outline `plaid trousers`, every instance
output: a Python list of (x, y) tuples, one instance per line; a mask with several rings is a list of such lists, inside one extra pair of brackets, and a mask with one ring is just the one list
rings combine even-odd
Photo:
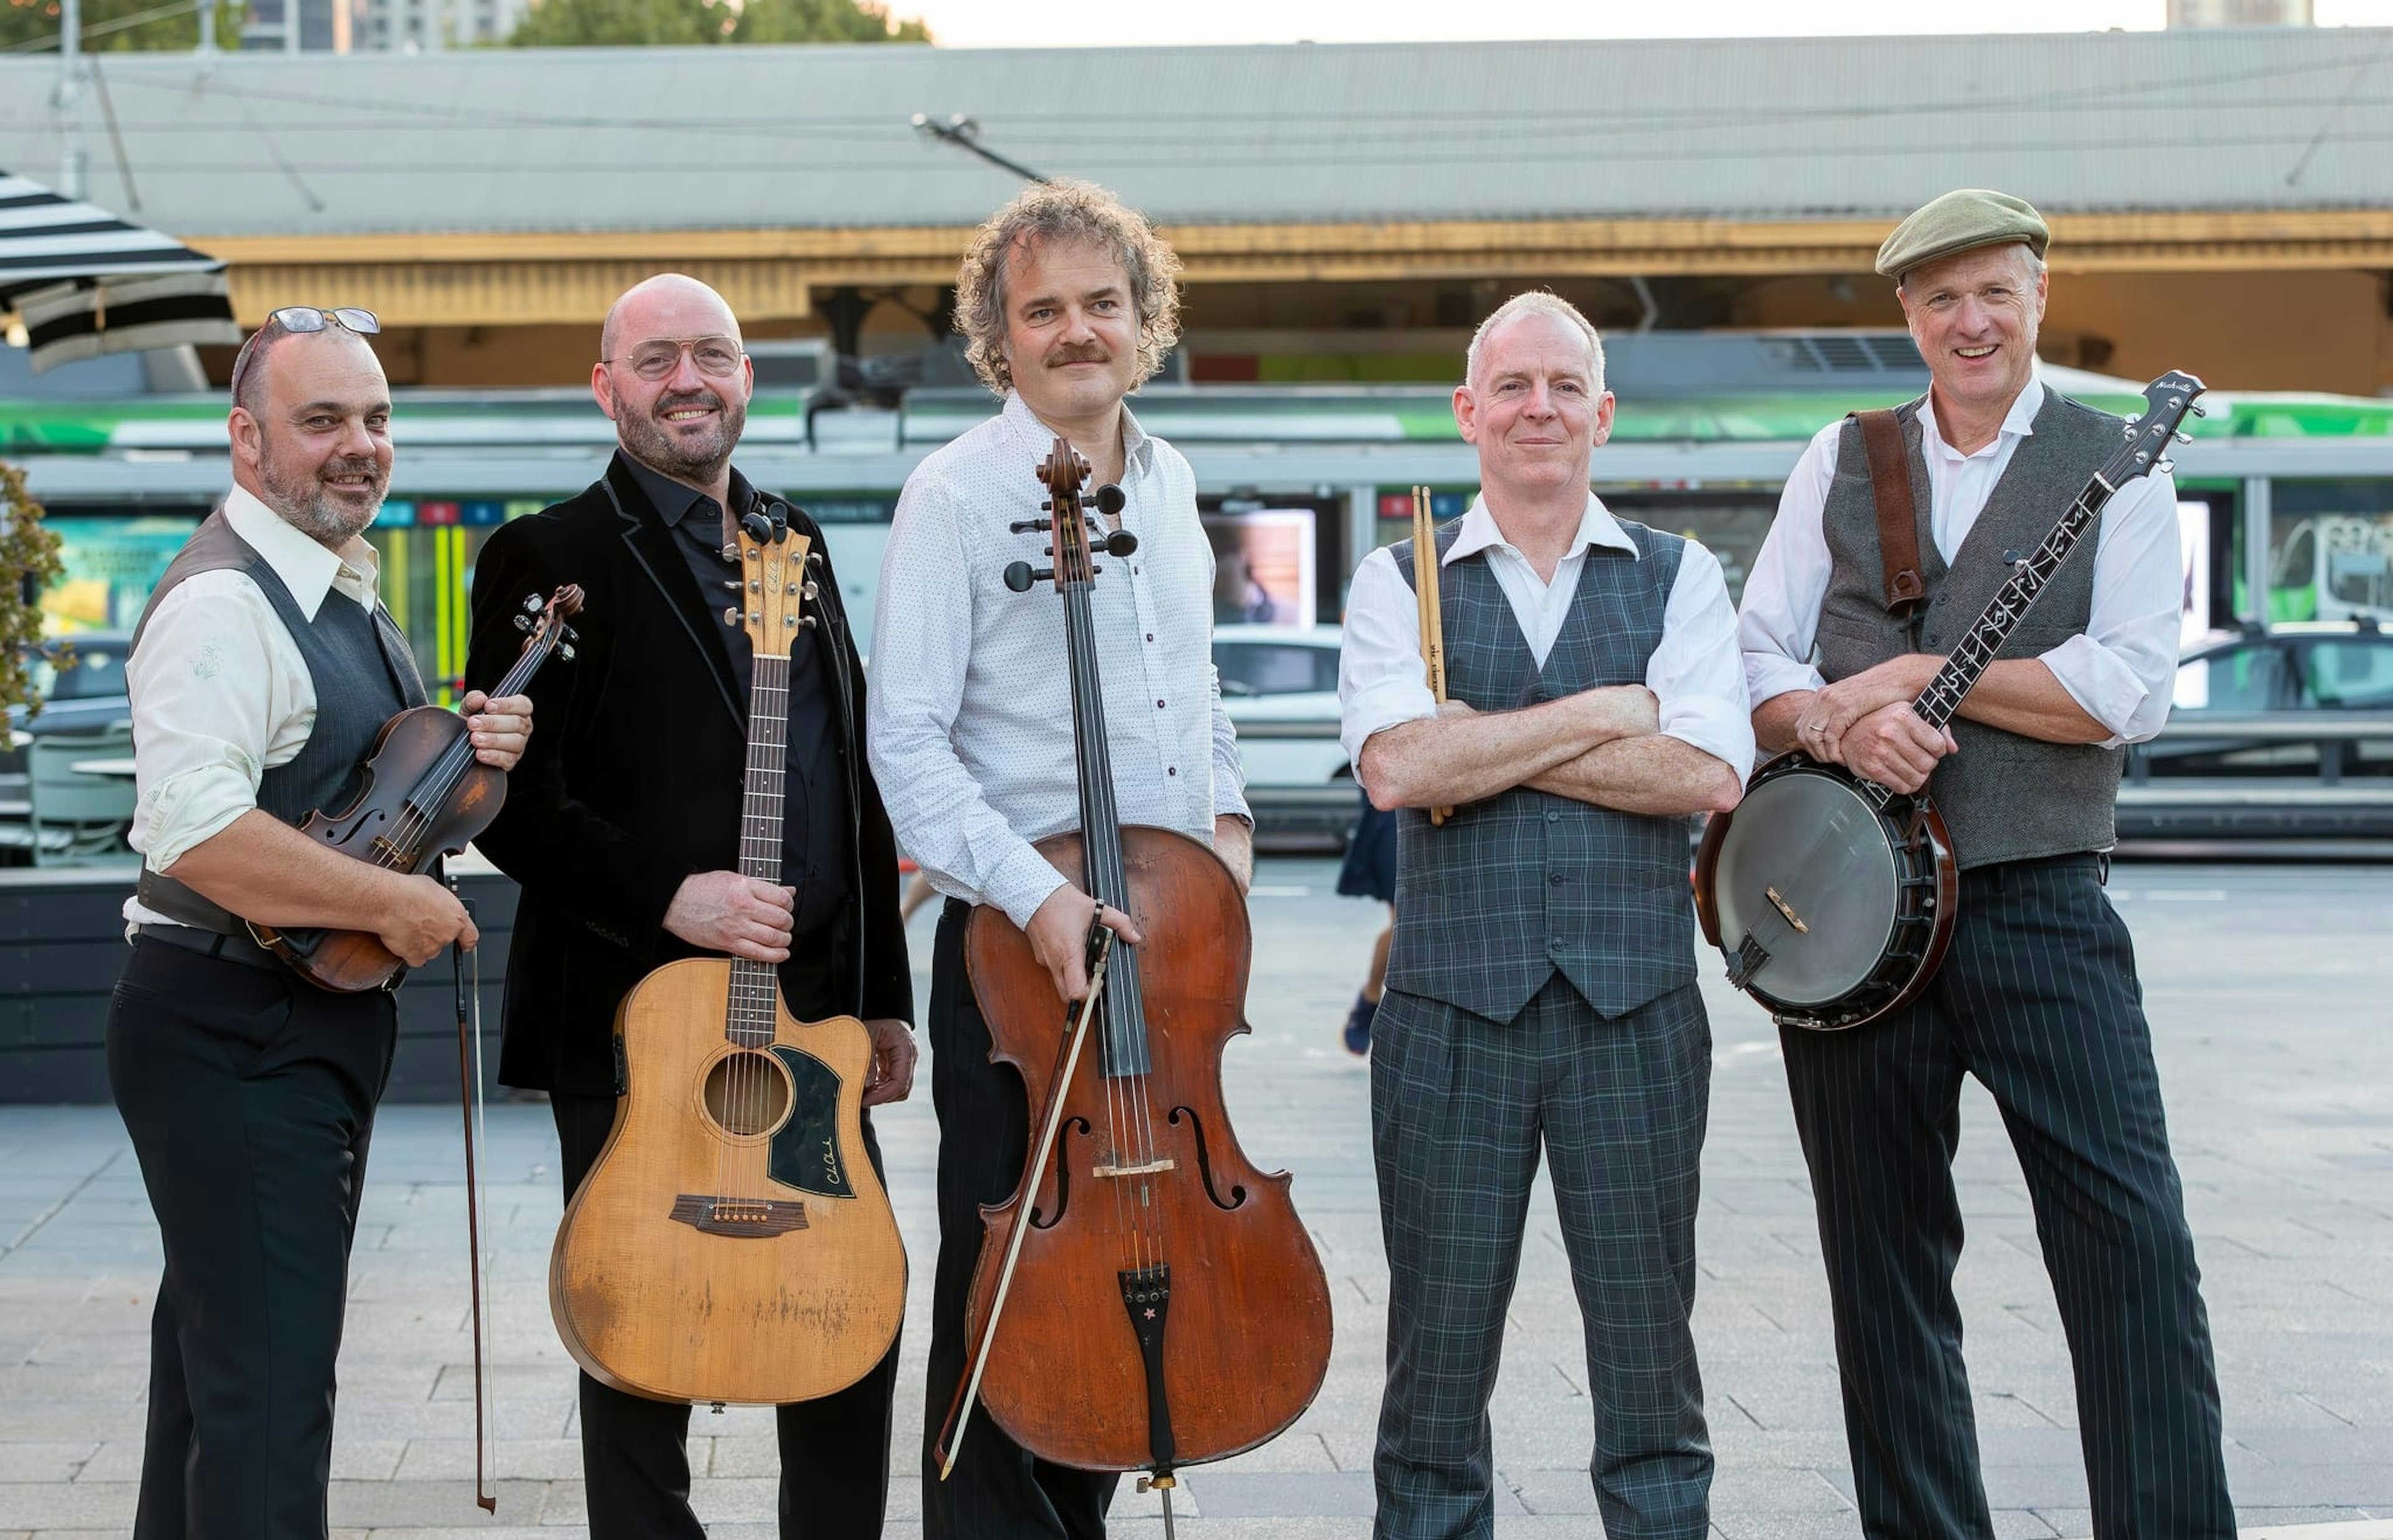
[(1621, 1016), (1605, 1020), (1557, 972), (1511, 1022), (1499, 1024), (1429, 998), (1389, 990), (1375, 1022), (1371, 1069), (1375, 1156), (1391, 1278), (1387, 1380), (1375, 1457), (1378, 1540), (1444, 1540), (1493, 1534), (1491, 1399), (1540, 1147), (1550, 1159), (1561, 1227), (1585, 1326), (1596, 1437), (1590, 1474), (1611, 1540), (1701, 1540), (1713, 1466), (1690, 1325), (1700, 1154), (1707, 1105), (1711, 1034), (1697, 988), (1684, 985)]

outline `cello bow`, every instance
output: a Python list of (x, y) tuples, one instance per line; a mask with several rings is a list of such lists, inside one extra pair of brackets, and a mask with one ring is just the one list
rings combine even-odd
[[(482, 1176), (481, 1152), (487, 1148), (479, 1006), (478, 953), (472, 966), (472, 985), (468, 985), (465, 948), (452, 941), (451, 949), (456, 1004), (465, 1184), (476, 1436), (476, 1504), (486, 1512), (495, 1514), (495, 1405), (489, 1364), (489, 1329), (486, 1301), (488, 1277), (481, 1241)], [(448, 879), (453, 894), (458, 888), (453, 874)]]
[[(1063, 1066), (1042, 1123), (1040, 1141), (1024, 1188), (1024, 1202), (1033, 1200), (1044, 1180), (1063, 1114), (1066, 1090), (1072, 1081), (1105, 982), (1115, 933), (1099, 923), (1091, 939), (1090, 987), (1066, 1048)], [(945, 1481), (953, 1471), (964, 1425), (969, 1419), (987, 1364), (988, 1345), (994, 1338), (1028, 1227), (1017, 1225), (1011, 1236), (988, 1320), (970, 1357), (971, 1367), (949, 1411), (934, 1452), (940, 1464), (940, 1481)]]

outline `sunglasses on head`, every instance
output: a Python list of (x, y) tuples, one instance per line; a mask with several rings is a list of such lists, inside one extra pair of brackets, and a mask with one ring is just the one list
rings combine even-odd
[(260, 342), (273, 333), (307, 333), (322, 332), (336, 326), (360, 335), (377, 334), (381, 330), (378, 319), (372, 311), (358, 307), (338, 307), (328, 309), (307, 307), (287, 307), (271, 310), (265, 324), (244, 344), (237, 359), (230, 383), (232, 398), (239, 400), (242, 383)]

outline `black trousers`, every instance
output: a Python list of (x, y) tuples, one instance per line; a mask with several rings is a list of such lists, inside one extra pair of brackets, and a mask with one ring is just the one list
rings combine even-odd
[(146, 1445), (134, 1533), (137, 1540), (321, 1540), (325, 1535), (335, 1373), (350, 1253), (373, 1116), (396, 1042), (392, 996), (327, 994), (286, 972), (217, 959), (146, 939), (136, 944), (111, 1002), (105, 1051), (112, 1093), (128, 1129), (161, 1231), (166, 1262), (153, 1315)]
[(2020, 1159), (2072, 1356), (2095, 1533), (2101, 1540), (2230, 1540), (2236, 1529), (2222, 1467), (2220, 1411), (2209, 1333), (2128, 933), (2105, 897), (2097, 856), (2003, 864), (1965, 873), (1953, 947), (1928, 992), (1894, 1018), (1848, 1033), (1781, 1032), (1794, 1109), (1812, 1181), (1832, 1298), (1850, 1452), (1865, 1533), (1887, 1540), (1991, 1537), (1952, 1280), (1964, 1242), (1951, 1167), (1957, 1142), (1960, 1078), (1973, 1073), (1994, 1096)]
[(942, 1482), (933, 1451), (963, 1375), (970, 1349), (965, 1334), (968, 1297), (984, 1231), (980, 1207), (1003, 1201), (1020, 1181), (1027, 1149), (1029, 1111), (1022, 1080), (1011, 1067), (989, 1063), (990, 1035), (966, 978), (962, 939), (971, 907), (951, 898), (943, 910), (935, 941), (928, 1030), (933, 1051), (933, 1091), (941, 1132), (936, 1183), (940, 1244), (934, 1286), (922, 1459), (924, 1540), (1099, 1539), (1119, 1476), (1087, 1471), (1039, 1459), (1016, 1443), (982, 1410), (976, 1410), (962, 1433), (953, 1474)]
[[(778, 1519), (782, 1540), (876, 1540), (883, 1531), (889, 1481), (894, 1395), (900, 1343), (895, 1340), (881, 1363), (860, 1381), (829, 1396), (775, 1409), (781, 1470)], [(579, 1407), (591, 1540), (703, 1540), (705, 1532), (687, 1504), (692, 1482), (686, 1444), (692, 1408), (687, 1403), (653, 1401), (608, 1387), (584, 1373), (580, 1376)], [(612, 1128), (618, 1103), (613, 1096), (556, 1093), (551, 1102), (559, 1136), (564, 1190), (569, 1199), (599, 1157)], [(883, 1165), (868, 1114), (862, 1130), (875, 1172)], [(802, 1020), (837, 1012), (802, 1012)]]

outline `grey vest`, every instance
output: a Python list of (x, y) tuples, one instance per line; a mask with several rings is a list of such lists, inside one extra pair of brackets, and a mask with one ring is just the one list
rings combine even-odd
[[(1927, 594), (1915, 646), (1905, 624), (1887, 615), (1874, 500), (1859, 424), (1848, 421), (1840, 437), (1835, 477), (1824, 508), (1824, 530), (1834, 563), (1816, 633), (1821, 672), (1832, 683), (1913, 650), (1949, 655), (2011, 573), (2006, 557), (2033, 551), (2091, 476), (2121, 444), (2121, 421), (2047, 389), (2046, 400), (1948, 568), (1932, 537), (1930, 496), (1916, 400), (1898, 410), (1911, 469), (1921, 575)], [(1928, 788), (1952, 835), (1958, 863), (1964, 869), (2007, 861), (2107, 849), (2114, 842), (2114, 803), (2125, 751), (2043, 741), (1955, 717), (1951, 725), (1960, 751), (1942, 760)], [(2090, 534), (2047, 583), (1998, 655), (2001, 659), (2037, 658), (2086, 629), (2090, 614), (2095, 540)]]
[[(1400, 813), (1395, 933), (1387, 972), (1388, 987), (1437, 999), (1497, 1022), (1511, 1021), (1558, 969), (1602, 1016), (1616, 1017), (1694, 979), (1685, 820), (1630, 815), (1520, 787), (1489, 799), (1456, 809), (1441, 828), (1416, 808)], [(1515, 710), (1597, 687), (1641, 684), (1663, 633), (1665, 609), (1680, 562), (1684, 540), (1623, 521), (1641, 557), (1598, 545), (1589, 549), (1573, 605), (1541, 670), (1484, 555), (1442, 568), (1441, 596), (1448, 696), (1484, 712)], [(1413, 582), (1412, 542), (1393, 550), (1399, 571)], [(1436, 532), (1440, 555), (1451, 550), (1459, 522)]]
[[(318, 705), (307, 740), (291, 762), (263, 771), (256, 798), (259, 809), (296, 827), (314, 810), (345, 808), (361, 784), (361, 768), (382, 726), (401, 709), (425, 704), (425, 696), (407, 645), (388, 613), (378, 606), (372, 614), (338, 594), (327, 594), (311, 622), (269, 563), (235, 532), (220, 509), (205, 520), (171, 563), (148, 602), (132, 643), (137, 652), (150, 617), (171, 591), (198, 573), (226, 569), (244, 571), (265, 594), (308, 668)], [(142, 905), (188, 924), (228, 933), (239, 930), (233, 917), (187, 886), (145, 868), (137, 883)]]

